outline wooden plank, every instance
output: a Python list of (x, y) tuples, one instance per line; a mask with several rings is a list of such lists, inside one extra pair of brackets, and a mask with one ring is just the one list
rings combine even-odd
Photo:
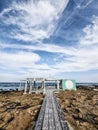
[(44, 117), (43, 122), (42, 130), (48, 130), (48, 109), (47, 109), (49, 106), (48, 95), (46, 95), (46, 106), (45, 113)]
[(69, 130), (69, 128), (66, 121), (65, 120), (64, 115), (57, 102), (56, 98), (53, 93), (54, 90), (53, 89), (49, 89), (46, 91), (46, 95), (42, 105), (42, 107), (39, 114), (38, 120), (36, 124), (35, 130)]
[(55, 129), (58, 130), (62, 130), (61, 125), (59, 119), (58, 113), (56, 107), (54, 97), (52, 93), (52, 95), (53, 107), (54, 118), (55, 124)]
[(49, 114), (48, 112), (49, 116), (48, 115), (49, 118), (49, 122), (48, 120), (49, 126), (49, 130), (54, 130), (55, 129), (54, 118), (53, 107), (52, 96), (50, 92), (49, 97), (50, 95), (49, 101), (50, 105), (49, 106)]
[(56, 95), (52, 95), (54, 96), (55, 103), (57, 110), (59, 118), (59, 120), (61, 124), (62, 130), (70, 130), (66, 120), (65, 119), (63, 112), (57, 102), (57, 100), (55, 96)]
[(41, 130), (42, 128), (43, 121), (45, 112), (46, 102), (46, 97), (45, 97), (40, 111), (39, 114), (38, 119), (36, 123), (35, 128), (34, 130)]

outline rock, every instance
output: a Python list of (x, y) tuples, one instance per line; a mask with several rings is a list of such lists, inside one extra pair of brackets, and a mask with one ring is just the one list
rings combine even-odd
[(4, 122), (8, 123), (12, 121), (14, 118), (14, 116), (10, 113), (8, 113), (6, 112), (3, 118)]
[[(20, 92), (8, 92), (4, 93), (0, 93), (0, 130), (27, 130), (32, 120), (33, 123), (33, 121), (35, 122), (37, 118), (38, 113), (40, 109), (43, 97), (43, 95), (41, 94), (32, 94), (24, 95)], [(41, 97), (41, 101), (40, 99)]]
[(73, 128), (75, 130), (98, 130), (98, 95), (97, 91), (95, 91), (92, 89), (81, 89), (83, 88), (79, 89), (75, 91), (63, 91), (55, 95), (59, 98), (59, 103), (64, 113), (65, 117), (70, 124)]
[(98, 126), (98, 116), (94, 118), (95, 124), (97, 124)]

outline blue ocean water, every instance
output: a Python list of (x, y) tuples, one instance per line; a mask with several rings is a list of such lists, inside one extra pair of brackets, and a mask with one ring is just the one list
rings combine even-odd
[[(0, 82), (0, 91), (6, 91), (17, 90), (19, 88), (20, 84), (20, 82)], [(55, 86), (55, 83), (46, 83), (45, 86)], [(24, 81), (22, 84), (21, 82), (21, 89), (23, 89), (25, 85)], [(41, 83), (36, 83), (36, 87), (41, 86)]]
[(19, 88), (20, 83), (18, 82), (0, 82), (0, 91), (5, 90), (5, 91), (8, 90), (15, 90)]
[(98, 83), (94, 83), (92, 82), (90, 83), (76, 83), (77, 86), (90, 86), (88, 87), (93, 86), (98, 86)]
[[(0, 82), (0, 91), (6, 91), (15, 90), (19, 88), (20, 84), (20, 82)], [(77, 86), (93, 86), (97, 85), (98, 87), (98, 83), (76, 83)], [(55, 86), (55, 83), (47, 83), (44, 85), (48, 87), (49, 86)], [(22, 90), (23, 89), (25, 84), (23, 82), (21, 85)], [(36, 83), (36, 86), (41, 86), (41, 83)]]

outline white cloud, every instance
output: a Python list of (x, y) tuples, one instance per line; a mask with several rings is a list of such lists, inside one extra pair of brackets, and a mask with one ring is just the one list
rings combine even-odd
[[(7, 73), (8, 71), (10, 76), (12, 72), (16, 75), (15, 77), (17, 77), (17, 75), (22, 79), (22, 77), (50, 77), (48, 76), (54, 77), (58, 77), (56, 76), (62, 73), (71, 72), (77, 72), (81, 71), (93, 70), (98, 69), (98, 45), (97, 47), (95, 46), (91, 47), (91, 44), (90, 46), (86, 48), (82, 46), (82, 48), (80, 47), (74, 49), (72, 48), (65, 48), (58, 46), (57, 46), (52, 49), (51, 49), (53, 45), (50, 46), (46, 45), (46, 48), (40, 48), (40, 46), (37, 46), (37, 48), (32, 48), (36, 50), (40, 50), (40, 49), (44, 51), (49, 52), (49, 50), (51, 50), (50, 53), (58, 53), (59, 57), (61, 55), (63, 55), (61, 60), (59, 61), (58, 57), (53, 57), (58, 59), (57, 60), (57, 62), (54, 58), (54, 64), (51, 65), (51, 63), (49, 64), (44, 63), (40, 63), (41, 57), (37, 54), (31, 52), (27, 53), (26, 52), (15, 54), (5, 54), (0, 53), (0, 55), (2, 58), (0, 57), (0, 64), (4, 66), (3, 70), (7, 70)], [(21, 69), (24, 68), (26, 69)], [(58, 47), (58, 51), (57, 49)], [(47, 58), (48, 60), (48, 57)]]
[(74, 0), (75, 4), (76, 2), (77, 8), (84, 9), (85, 8), (95, 0)]
[[(85, 28), (83, 28), (84, 35), (82, 36), (81, 37), (79, 41), (79, 45), (76, 47), (72, 48), (70, 47), (67, 51), (70, 52), (65, 54), (63, 50), (63, 54), (65, 55), (65, 58), (61, 60), (63, 61), (61, 62), (56, 64), (55, 67), (56, 68), (61, 72), (75, 72), (82, 71), (80, 72), (84, 71), (93, 70), (98, 70), (98, 17), (95, 17), (95, 15), (92, 19), (92, 24), (87, 25)], [(66, 49), (64, 48), (66, 53), (66, 50), (67, 48)]]
[(86, 26), (83, 30), (84, 34), (84, 37), (81, 38), (80, 43), (81, 44), (87, 45), (91, 45), (98, 44), (98, 17), (95, 17), (94, 15), (93, 19), (92, 24)]
[[(14, 77), (18, 77), (19, 78), (15, 80), (18, 80), (20, 78), (21, 80), (24, 76), (25, 78), (30, 76), (32, 76), (30, 75), (40, 77), (47, 75), (46, 77), (49, 76), (49, 75), (51, 72), (52, 71), (50, 66), (48, 64), (44, 63), (37, 63), (40, 62), (41, 57), (37, 54), (33, 52), (26, 52), (20, 51), (22, 52), (12, 53), (0, 52), (0, 77), (4, 77), (5, 74), (5, 81), (7, 76), (9, 77), (7, 78), (11, 80), (11, 75), (16, 76)], [(14, 79), (13, 76), (12, 79)]]
[(24, 45), (20, 44), (18, 47), (17, 44), (10, 44), (0, 43), (1, 50), (2, 49), (6, 48), (19, 49), (23, 49), (21, 50), (25, 49), (33, 51), (36, 50), (48, 52), (53, 53), (58, 53), (70, 55), (74, 55), (76, 53), (77, 49), (73, 47), (66, 47), (54, 44), (47, 44), (49, 43), (45, 44), (41, 43), (36, 44), (36, 47), (34, 44), (30, 45)]
[[(98, 46), (91, 46), (91, 45), (86, 47), (85, 45), (81, 46), (81, 45), (76, 48), (70, 47), (62, 47), (57, 45), (51, 44), (39, 44), (36, 46), (32, 45), (28, 46), (24, 45), (19, 46), (19, 47), (15, 45), (11, 46), (9, 45), (11, 44), (5, 44), (5, 48), (8, 47), (8, 48), (11, 47), (16, 49), (20, 48), (25, 49), (32, 51), (36, 50), (39, 51), (39, 50), (52, 53), (58, 54), (59, 57), (54, 57), (54, 66), (52, 63), (52, 66), (50, 61), (50, 64), (47, 64), (43, 62), (44, 63), (40, 64), (41, 57), (37, 56), (35, 56), (35, 58), (33, 59), (32, 59), (33, 55), (32, 53), (28, 55), (28, 53), (23, 52), (24, 56), (23, 55), (21, 55), (21, 62), (24, 64), (20, 64), (20, 66), (18, 62), (18, 64), (21, 68), (22, 67), (28, 68), (28, 72), (31, 72), (36, 75), (36, 73), (41, 73), (41, 75), (46, 74), (46, 73), (50, 75), (51, 71), (52, 71), (54, 75), (59, 74), (57, 73), (68, 72), (86, 71), (88, 70), (97, 69), (98, 69), (98, 56), (97, 58), (98, 52)], [(29, 63), (27, 57), (31, 58)], [(37, 61), (39, 61), (39, 63), (37, 65), (36, 62)], [(61, 58), (59, 62), (60, 55), (62, 59)], [(13, 58), (15, 56), (12, 56), (12, 60)], [(17, 63), (18, 61), (18, 56), (17, 58)], [(8, 58), (8, 61), (9, 61), (10, 58)], [(7, 61), (7, 60), (4, 59), (4, 61)], [(5, 57), (7, 58), (6, 54)], [(25, 54), (27, 56), (25, 57)], [(36, 57), (37, 57), (37, 59), (36, 61)], [(34, 61), (35, 62), (31, 61), (34, 60)], [(15, 62), (16, 66), (17, 66), (17, 65)], [(20, 55), (18, 55), (19, 56), (20, 58)], [(34, 64), (32, 64), (33, 62)], [(48, 60), (48, 57), (47, 58)], [(28, 63), (25, 63), (26, 62)]]
[[(51, 73), (48, 71), (52, 70), (53, 74), (56, 75), (57, 73), (68, 72), (73, 72), (82, 71), (93, 70), (98, 69), (98, 36), (97, 38), (98, 32), (98, 17), (93, 17), (92, 22), (92, 24), (88, 25), (84, 28), (83, 27), (84, 36), (81, 36), (79, 43), (81, 43), (76, 47), (66, 47), (54, 44), (45, 44), (41, 43), (34, 45), (20, 45), (18, 46), (14, 44), (0, 44), (1, 48), (9, 48), (20, 49), (18, 48), (26, 49), (31, 51), (35, 51), (35, 50), (39, 51), (43, 51), (52, 53), (57, 54), (60, 56), (61, 56), (62, 60), (59, 61), (59, 57), (54, 57), (54, 65), (49, 64), (49, 65), (43, 63), (42, 65), (38, 65), (38, 64), (34, 67), (37, 72), (37, 69), (40, 73), (41, 69), (45, 68), (47, 69), (47, 73)], [(33, 69), (32, 69), (33, 71), (35, 70)]]
[[(2, 23), (8, 26), (11, 25), (15, 26), (15, 28), (11, 30), (11, 32), (7, 35), (11, 38), (12, 38), (25, 41), (32, 41), (32, 40), (36, 41), (40, 39), (40, 40), (46, 38), (47, 38), (51, 35), (54, 30), (56, 23), (60, 16), (60, 15), (64, 9), (67, 5), (69, 0), (62, 0), (62, 2), (59, 0), (55, 1), (55, 2), (51, 0), (39, 0), (35, 2), (32, 0), (31, 0), (27, 2), (12, 2), (12, 3), (9, 8), (4, 9), (0, 14), (0, 18), (3, 22)], [(10, 15), (8, 16), (10, 17), (6, 17), (5, 13), (6, 14)]]
[(81, 71), (94, 70), (98, 69), (98, 56), (97, 58), (98, 54), (98, 47), (96, 48), (97, 47), (89, 48), (91, 47), (87, 48), (80, 48), (80, 49), (78, 48), (75, 55), (74, 54), (71, 58), (69, 55), (67, 59), (65, 54), (65, 60), (63, 59), (62, 58), (62, 62), (56, 64), (54, 67), (58, 69), (60, 73), (61, 72), (74, 72)]
[[(58, 75), (62, 73), (71, 72), (77, 72), (81, 71), (94, 70), (98, 69), (98, 37), (97, 39), (98, 31), (98, 18), (96, 17), (94, 17), (94, 18), (91, 25), (87, 25), (83, 30), (83, 31), (85, 34), (83, 37), (82, 35), (79, 42), (80, 44), (76, 47), (66, 47), (58, 45), (52, 44), (45, 44), (41, 43), (34, 45), (21, 45), (17, 46), (16, 44), (0, 44), (0, 46), (1, 50), (7, 48), (17, 49), (21, 49), (21, 52), (13, 53), (14, 54), (4, 52), (0, 52), (0, 64), (2, 68), (2, 69), (6, 69), (10, 72), (15, 71), (16, 75), (18, 74), (20, 77), (20, 78), (24, 76), (25, 77), (31, 76), (38, 77), (47, 77), (52, 76), (56, 77)], [(35, 50), (39, 51), (43, 51), (52, 53), (56, 54), (55, 53), (59, 55), (60, 58), (60, 55), (62, 59), (59, 62), (58, 57), (53, 57), (55, 58), (51, 60), (55, 60), (54, 64), (51, 65), (51, 63), (49, 64), (44, 63), (40, 63), (40, 61), (42, 58), (41, 56), (33, 52)], [(29, 52), (22, 51), (25, 49), (26, 51), (28, 50)], [(21, 70), (23, 69), (21, 68), (27, 68), (25, 69)], [(0, 76), (1, 75), (0, 77), (2, 77), (1, 72)]]
[(16, 70), (23, 67), (27, 68), (32, 65), (36, 63), (36, 62), (40, 60), (40, 56), (37, 54), (28, 52), (24, 52), (12, 53), (0, 52), (0, 65), (5, 66), (7, 70), (8, 68), (9, 72), (11, 70)]

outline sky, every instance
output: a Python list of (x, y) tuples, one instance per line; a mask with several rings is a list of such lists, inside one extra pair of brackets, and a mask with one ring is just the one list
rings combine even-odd
[(38, 77), (64, 79), (74, 79), (78, 82), (98, 82), (98, 0), (0, 0), (0, 82), (5, 81), (18, 81), (26, 78), (27, 77)]

